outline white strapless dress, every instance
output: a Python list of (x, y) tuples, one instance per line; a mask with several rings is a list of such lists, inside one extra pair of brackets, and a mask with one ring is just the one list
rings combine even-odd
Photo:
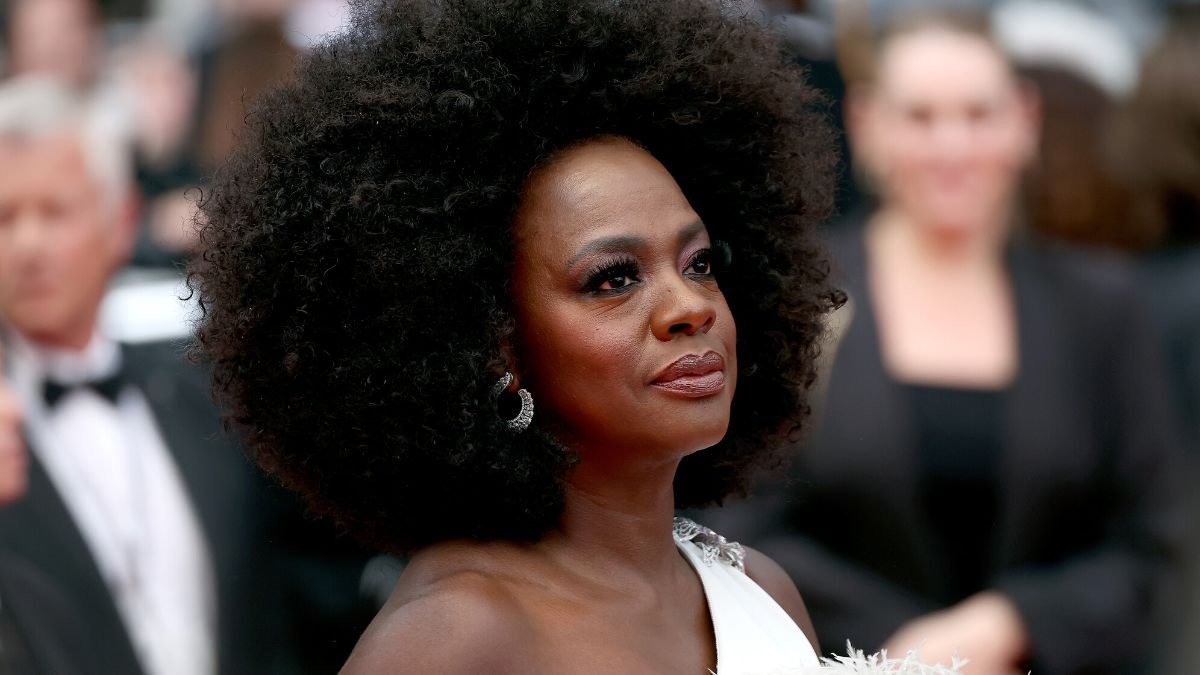
[(812, 672), (820, 665), (817, 655), (805, 635), (786, 612), (744, 572), (744, 550), (739, 544), (727, 541), (713, 531), (685, 518), (675, 518), (673, 532), (676, 544), (695, 570), (702, 583), (714, 629), (717, 657), (717, 675), (801, 675)]

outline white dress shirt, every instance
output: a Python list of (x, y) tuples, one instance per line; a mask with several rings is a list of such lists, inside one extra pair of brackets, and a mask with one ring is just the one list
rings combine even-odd
[(144, 670), (151, 675), (210, 675), (216, 671), (215, 586), (207, 542), (177, 466), (168, 449), (144, 395), (134, 386), (125, 386), (114, 405), (94, 390), (83, 387), (72, 389), (50, 410), (43, 400), (43, 382), (48, 378), (65, 385), (111, 376), (122, 367), (119, 345), (98, 335), (79, 353), (40, 348), (9, 330), (11, 383), (24, 408), (32, 449), (42, 463), (89, 548), (109, 588)]

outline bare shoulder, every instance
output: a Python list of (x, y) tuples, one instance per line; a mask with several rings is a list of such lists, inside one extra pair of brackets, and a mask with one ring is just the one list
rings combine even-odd
[(746, 552), (745, 565), (747, 575), (769, 594), (785, 611), (802, 630), (817, 653), (821, 653), (814, 628), (803, 600), (793, 581), (783, 568), (766, 555), (750, 547), (744, 547)]
[(388, 673), (505, 673), (522, 671), (522, 654), (512, 646), (530, 643), (531, 627), (520, 604), (503, 584), (481, 572), (461, 570), (431, 579), (403, 581), (364, 633), (341, 672), (345, 675)]

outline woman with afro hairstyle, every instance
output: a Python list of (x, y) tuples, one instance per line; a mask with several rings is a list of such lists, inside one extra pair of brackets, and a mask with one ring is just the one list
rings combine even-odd
[(204, 308), (197, 352), (214, 367), (215, 389), (259, 464), (306, 498), (314, 511), (380, 549), (413, 556), (394, 593), (354, 650), (345, 673), (704, 673), (778, 672), (816, 664), (807, 613), (792, 583), (776, 564), (674, 514), (676, 508), (708, 504), (746, 490), (748, 474), (776, 463), (780, 439), (800, 429), (825, 314), (841, 301), (807, 232), (828, 210), (836, 158), (816, 97), (767, 30), (714, 1), (518, 0), (390, 0), (357, 4), (348, 30), (307, 55), (290, 81), (263, 97), (251, 114), (249, 131), (201, 204), (205, 253), (191, 276)]

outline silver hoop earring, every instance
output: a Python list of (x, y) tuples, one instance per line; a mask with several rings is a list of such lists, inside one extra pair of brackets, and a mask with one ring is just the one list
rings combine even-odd
[[(517, 416), (504, 422), (512, 430), (519, 433), (525, 430), (532, 422), (534, 411), (533, 398), (528, 390), (521, 388), (516, 392), (520, 400), (521, 406)], [(513, 375), (507, 371), (492, 389), (493, 398), (498, 399), (513, 382)]]

